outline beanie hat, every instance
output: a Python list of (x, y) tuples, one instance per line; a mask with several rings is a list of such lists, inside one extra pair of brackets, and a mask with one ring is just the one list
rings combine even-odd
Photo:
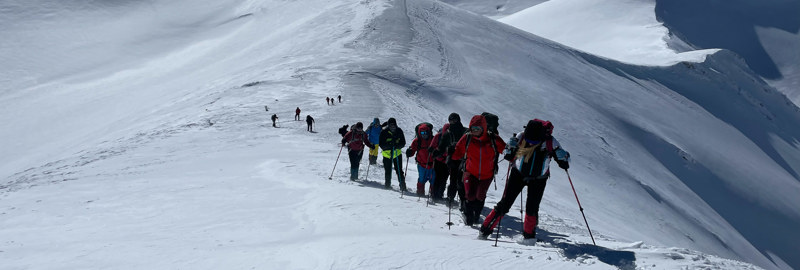
[(387, 121), (387, 125), (393, 125), (397, 126), (397, 124), (395, 118), (389, 118)]
[(448, 121), (454, 121), (461, 122), (460, 115), (454, 112), (448, 116)]
[(538, 141), (545, 140), (551, 135), (553, 127), (551, 123), (547, 121), (545, 121), (538, 119), (534, 119), (529, 121), (525, 127), (524, 134), (525, 139), (533, 141)]
[(362, 122), (357, 122), (355, 125), (356, 128), (359, 129), (363, 129), (363, 125)]

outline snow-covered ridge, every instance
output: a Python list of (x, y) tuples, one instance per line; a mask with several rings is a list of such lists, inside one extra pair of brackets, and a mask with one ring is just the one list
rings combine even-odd
[[(683, 63), (666, 67), (632, 66), (586, 54), (440, 3), (425, 1), (317, 1), (313, 2), (231, 1), (218, 21), (225, 25), (193, 28), (193, 38), (182, 35), (154, 44), (139, 39), (132, 43), (153, 45), (145, 51), (163, 52), (119, 61), (120, 71), (102, 67), (89, 71), (54, 68), (54, 75), (43, 76), (41, 84), (0, 93), (0, 120), (15, 128), (0, 133), (6, 155), (1, 169), (0, 223), (0, 253), (13, 268), (27, 268), (42, 251), (52, 254), (42, 265), (86, 269), (122, 264), (130, 268), (219, 268), (318, 269), (406, 267), (410, 269), (475, 268), (515, 269), (535, 266), (549, 268), (661, 268), (700, 267), (753, 268), (748, 264), (719, 258), (739, 259), (768, 268), (782, 265), (783, 247), (775, 245), (775, 265), (759, 252), (763, 243), (749, 239), (769, 239), (782, 231), (757, 230), (754, 235), (739, 232), (743, 222), (730, 219), (726, 203), (737, 200), (758, 201), (747, 213), (765, 211), (780, 217), (779, 226), (796, 226), (796, 190), (797, 130), (786, 125), (797, 121), (797, 109), (751, 74), (724, 50), (710, 55), (704, 63)], [(344, 155), (328, 181), (339, 148), (336, 130), (341, 124), (395, 116), (406, 131), (422, 120), (432, 122), (438, 129), (453, 110), (466, 118), (486, 110), (501, 115), (501, 135), (516, 133), (529, 118), (537, 117), (554, 121), (560, 141), (574, 154), (571, 174), (600, 247), (592, 248), (564, 173), (554, 171), (542, 207), (542, 246), (526, 247), (510, 243), (519, 232), (518, 207), (503, 222), (500, 249), (473, 238), (477, 231), (464, 225), (446, 228), (447, 208), (372, 187), (347, 181)], [(305, 123), (290, 120), (296, 106), (317, 118), (317, 133), (305, 133)], [(720, 196), (707, 197), (706, 187), (742, 185)], [(184, 21), (176, 13), (155, 9), (132, 18), (172, 15), (171, 20)], [(211, 3), (192, 3), (199, 13), (211, 14), (220, 9)], [(342, 94), (345, 102), (334, 106), (321, 105), (325, 97)], [(487, 208), (499, 199), (505, 179), (498, 179), (499, 190), (491, 190)], [(281, 116), (277, 130), (264, 123), (273, 112)], [(372, 166), (369, 180), (380, 181), (382, 170)], [(758, 166), (759, 178), (751, 174), (742, 164)], [(727, 79), (742, 79), (741, 89), (732, 88)], [(717, 98), (736, 107), (712, 106)], [(416, 176), (412, 160), (409, 179)], [(140, 26), (139, 18), (126, 22)]]

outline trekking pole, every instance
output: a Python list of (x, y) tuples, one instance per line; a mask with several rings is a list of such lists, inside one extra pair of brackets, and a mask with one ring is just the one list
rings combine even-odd
[(344, 145), (343, 143), (340, 149), (339, 154), (338, 153), (337, 158), (333, 169), (330, 178), (329, 176), (329, 180), (332, 180), (332, 177), (335, 170), (336, 165), (337, 167), (339, 157), (340, 157), (342, 150), (344, 146)]
[(405, 175), (403, 176), (407, 175), (408, 166), (410, 158), (410, 156), (407, 156), (407, 158), (405, 170), (403, 175)]
[(498, 245), (499, 234), (502, 226), (502, 224), (501, 222), (504, 215), (501, 215), (499, 218), (498, 222), (498, 226), (496, 234), (494, 247), (497, 247)]
[(582, 214), (591, 238), (593, 242), (593, 243), (596, 247), (596, 244), (592, 234), (591, 229), (590, 229), (583, 210), (584, 210), (581, 205), (576, 192), (574, 188), (574, 186), (571, 180), (571, 178), (568, 172), (569, 171), (565, 169), (565, 171), (567, 175), (574, 194), (576, 198), (576, 200), (579, 206), (579, 208)]
[(448, 230), (450, 230), (450, 227), (455, 224), (451, 221), (452, 204), (451, 206), (452, 203), (449, 202), (448, 205), (448, 222), (445, 224), (448, 226)]
[[(364, 182), (367, 182), (368, 180), (369, 172), (371, 165), (370, 167), (370, 163), (368, 160), (367, 167), (367, 173), (366, 171)], [(369, 155), (368, 158), (369, 160)]]

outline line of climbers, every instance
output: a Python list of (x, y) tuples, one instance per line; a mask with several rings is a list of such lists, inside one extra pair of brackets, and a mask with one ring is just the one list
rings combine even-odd
[[(508, 211), (523, 188), (528, 187), (528, 197), (523, 225), (523, 239), (535, 239), (535, 229), (538, 222), (538, 210), (550, 172), (549, 165), (553, 158), (562, 169), (569, 169), (569, 155), (552, 135), (553, 125), (548, 121), (537, 119), (530, 120), (521, 132), (510, 138), (508, 145), (498, 134), (498, 117), (490, 112), (473, 116), (466, 128), (457, 113), (450, 113), (448, 121), (437, 133), (433, 135), (433, 125), (424, 121), (415, 127), (415, 136), (405, 153), (409, 158), (414, 156), (419, 174), (416, 192), (418, 196), (425, 196), (425, 184), (430, 182), (428, 193), (434, 201), (446, 201), (449, 207), (454, 207), (457, 195), (460, 210), (466, 225), (481, 224), (480, 236), (487, 237)], [(348, 124), (339, 129), (342, 145), (348, 147), (351, 166), (351, 180), (357, 181), (359, 166), (365, 146), (369, 148), (369, 165), (377, 165), (378, 147), (383, 158), (383, 167), (385, 171), (384, 186), (391, 189), (392, 169), (397, 176), (401, 192), (407, 191), (402, 165), (402, 148), (406, 146), (406, 140), (402, 129), (398, 127), (396, 119), (391, 118), (383, 124), (376, 117), (365, 131), (361, 122), (355, 123), (348, 132)], [(512, 164), (502, 198), (481, 223), (480, 219), (488, 190), (497, 173), (500, 156)], [(447, 186), (448, 176), (451, 182)]]

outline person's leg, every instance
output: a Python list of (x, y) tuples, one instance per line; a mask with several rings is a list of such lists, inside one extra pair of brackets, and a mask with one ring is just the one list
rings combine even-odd
[(395, 159), (396, 164), (394, 164), (395, 166), (395, 170), (398, 176), (398, 180), (400, 187), (401, 191), (406, 191), (407, 189), (405, 180), (405, 176), (403, 172), (402, 165), (403, 161), (402, 154), (398, 155)]
[(385, 185), (386, 189), (391, 187), (392, 167), (393, 163), (392, 159), (384, 157), (383, 159), (383, 163), (385, 172)]
[(447, 167), (443, 162), (435, 161), (434, 164), (434, 168), (435, 178), (433, 188), (434, 192), (432, 196), (434, 199), (439, 200), (443, 199), (446, 186), (447, 178), (449, 177), (449, 173)]
[(546, 184), (547, 179), (542, 179), (540, 180), (530, 180), (528, 184), (528, 199), (526, 205), (526, 215), (524, 220), (523, 231), (523, 238), (535, 238), (536, 232), (536, 227), (538, 223), (538, 212), (540, 203), (542, 199)]
[(501, 218), (509, 211), (518, 195), (524, 187), (521, 174), (515, 169), (513, 169), (509, 179), (505, 187), (503, 195), (501, 199), (490, 213), (488, 214), (481, 227), (481, 232), (484, 236), (488, 236), (499, 223)]

